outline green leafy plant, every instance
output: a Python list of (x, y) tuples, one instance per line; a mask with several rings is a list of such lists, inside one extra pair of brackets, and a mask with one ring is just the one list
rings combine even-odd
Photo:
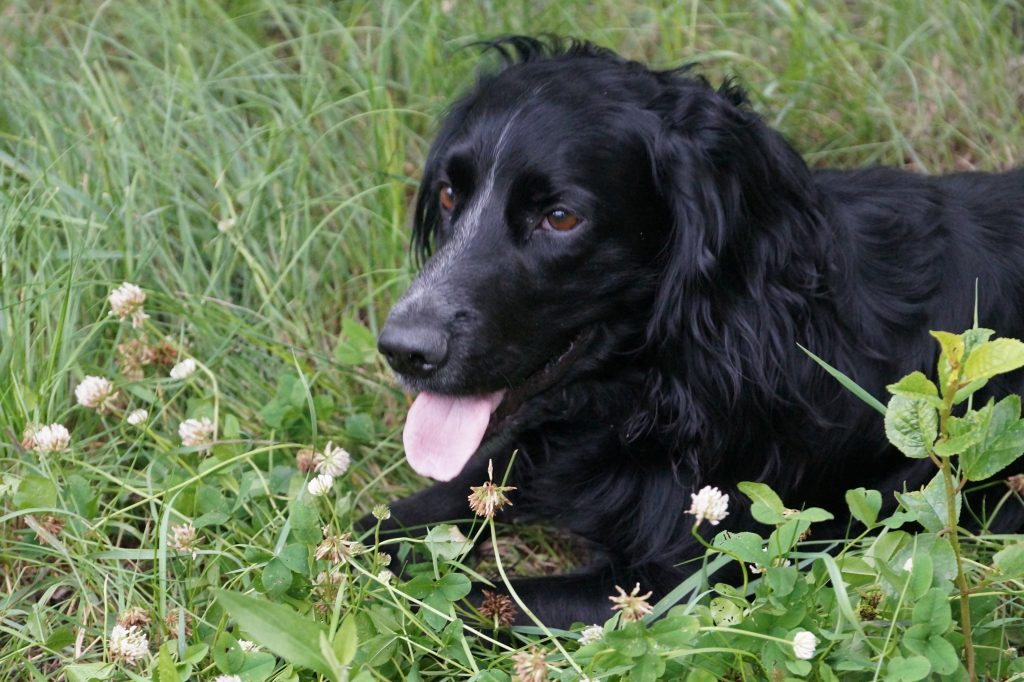
[[(1021, 397), (1013, 394), (997, 401), (993, 397), (981, 408), (973, 408), (972, 397), (994, 377), (1024, 367), (1024, 342), (1008, 338), (992, 339), (994, 330), (975, 327), (960, 334), (932, 332), (941, 349), (936, 370), (938, 385), (920, 372), (913, 372), (887, 387), (892, 396), (885, 409), (885, 433), (891, 444), (909, 458), (929, 458), (938, 468), (934, 478), (923, 489), (897, 495), (902, 507), (901, 521), (917, 521), (928, 531), (947, 537), (955, 561), (966, 674), (971, 681), (977, 679), (976, 660), (970, 602), (972, 590), (965, 567), (960, 537), (967, 532), (959, 526), (963, 505), (962, 492), (967, 483), (984, 481), (1010, 465), (1024, 453), (1024, 422), (1021, 418)], [(904, 636), (905, 647), (926, 657), (936, 673), (950, 674), (958, 667), (954, 648), (942, 637), (950, 626), (944, 593), (932, 590), (914, 607), (914, 624)], [(1003, 568), (996, 564), (981, 581), (1016, 578), (1024, 547), (1017, 543), (1000, 551)], [(869, 525), (877, 511), (877, 502), (869, 501), (866, 493), (851, 491), (846, 496), (854, 517)], [(836, 371), (817, 357), (811, 356), (835, 375)], [(954, 414), (956, 407), (966, 405), (959, 414)]]

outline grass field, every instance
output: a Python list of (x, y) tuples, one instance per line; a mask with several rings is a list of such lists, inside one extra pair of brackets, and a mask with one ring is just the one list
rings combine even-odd
[[(408, 209), (432, 132), (446, 103), (470, 81), (479, 59), (472, 40), (509, 32), (551, 32), (587, 38), (663, 67), (694, 61), (713, 81), (734, 74), (749, 90), (754, 106), (816, 165), (892, 164), (927, 171), (1009, 168), (1024, 159), (1024, 11), (1020, 2), (930, 0), (891, 2), (556, 2), (199, 0), (91, 2), (14, 0), (0, 7), (0, 679), (211, 679), (230, 672), (245, 680), (330, 678), (347, 665), (354, 679), (507, 679), (523, 639), (488, 640), (491, 630), (467, 617), (449, 626), (451, 610), (435, 583), (408, 598), (375, 576), (381, 564), (370, 553), (323, 578), (311, 552), (325, 523), (335, 535), (351, 529), (352, 519), (423, 484), (404, 464), (400, 435), (406, 401), (375, 352), (374, 337), (391, 303), (409, 282)], [(213, 588), (256, 591), (329, 632), (337, 659), (327, 671), (309, 663), (309, 631), (296, 624), (287, 652), (267, 644), (258, 612), (248, 620), (213, 598)], [(565, 540), (540, 530), (518, 529), (499, 544), (508, 570), (543, 571), (572, 562)], [(298, 503), (307, 477), (296, 458), (301, 448), (323, 449), (328, 441), (345, 446), (353, 460), (327, 497)], [(120, 613), (133, 606), (148, 610), (149, 659), (111, 666), (110, 634)], [(995, 589), (990, 648), (1021, 646), (1020, 580)], [(148, 319), (138, 329), (112, 315), (107, 295), (124, 281), (143, 288)], [(47, 455), (21, 445), (26, 429), (55, 422), (70, 430), (70, 447)], [(120, 396), (100, 411), (79, 406), (74, 390), (87, 375), (110, 378)], [(205, 417), (215, 423), (217, 443), (210, 454), (181, 443), (179, 423)], [(892, 673), (891, 658), (912, 656), (887, 639), (884, 647), (863, 649), (877, 679), (923, 679)], [(708, 669), (691, 679), (757, 679), (769, 667), (762, 668)], [(575, 679), (578, 671), (548, 639), (550, 678)], [(174, 549), (172, 529), (190, 521), (196, 530), (195, 555)], [(779, 676), (831, 679), (821, 666), (779, 666)], [(199, 370), (183, 381), (169, 377), (169, 367), (187, 356), (198, 361)], [(980, 563), (1009, 539), (990, 539), (974, 558)], [(1006, 679), (1018, 669), (999, 661), (992, 678)], [(240, 652), (237, 638), (260, 642), (259, 653)], [(131, 426), (124, 415), (143, 407), (149, 415)], [(849, 679), (873, 679), (870, 670), (848, 668)], [(633, 679), (654, 679), (635, 666)]]

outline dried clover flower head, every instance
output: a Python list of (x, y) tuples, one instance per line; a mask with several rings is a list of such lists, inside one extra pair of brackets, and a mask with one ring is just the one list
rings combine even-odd
[(352, 557), (365, 552), (366, 548), (357, 541), (350, 540), (351, 533), (346, 532), (339, 536), (329, 534), (329, 529), (325, 526), (323, 530), (325, 538), (315, 550), (315, 558), (319, 560), (326, 559), (334, 563), (339, 563)]
[(654, 610), (648, 600), (654, 592), (650, 591), (643, 595), (639, 595), (640, 587), (639, 581), (630, 593), (626, 593), (624, 589), (616, 585), (615, 588), (619, 594), (614, 596), (610, 596), (609, 600), (613, 602), (612, 610), (617, 610), (621, 612), (623, 620), (634, 622), (638, 621)]
[(691, 497), (691, 508), (685, 512), (696, 516), (695, 527), (705, 520), (715, 526), (728, 515), (728, 495), (722, 493), (717, 487), (706, 486)]
[(349, 467), (351, 462), (351, 456), (346, 450), (340, 447), (335, 447), (332, 442), (328, 442), (323, 453), (316, 454), (313, 461), (317, 472), (322, 474), (326, 474), (333, 477), (338, 477), (345, 473)]
[(517, 652), (513, 657), (516, 679), (525, 682), (544, 682), (547, 678), (547, 670), (545, 662), (546, 652), (538, 647), (532, 646), (527, 649)]
[(187, 611), (175, 608), (168, 611), (164, 619), (164, 624), (171, 633), (178, 634), (179, 625), (183, 626), (183, 633), (186, 638), (192, 635), (192, 615)]
[(49, 515), (40, 521), (35, 517), (30, 515), (25, 518), (26, 523), (34, 530), (38, 542), (43, 543), (47, 541), (47, 535), (54, 537), (58, 537), (64, 527), (64, 521), (56, 516)]
[(339, 571), (321, 571), (312, 582), (313, 586), (312, 593), (319, 611), (324, 612), (332, 606), (337, 596), (340, 587), (344, 580), (344, 576)]
[(477, 515), (488, 519), (492, 519), (496, 511), (500, 511), (507, 505), (512, 506), (505, 493), (517, 489), (511, 486), (500, 486), (493, 483), (493, 460), (488, 461), (488, 481), (480, 486), (471, 486), (471, 493), (468, 497), (469, 505), (473, 512)]
[(20, 445), (25, 450), (32, 450), (36, 449), (36, 434), (40, 428), (39, 424), (31, 423), (24, 428)]
[(1024, 495), (1024, 474), (1015, 474), (1007, 478), (1007, 486), (1016, 493)]
[(170, 546), (177, 551), (182, 552), (190, 553), (193, 559), (197, 558), (198, 554), (198, 536), (195, 527), (189, 522), (187, 523), (178, 525), (171, 528), (172, 535), (170, 541)]
[(179, 434), (183, 445), (187, 447), (198, 446), (200, 453), (208, 452), (211, 448), (215, 433), (215, 426), (209, 418), (203, 417), (199, 419), (186, 419), (179, 426)]
[(146, 294), (141, 288), (128, 282), (124, 282), (110, 293), (108, 298), (111, 308), (110, 315), (115, 315), (122, 321), (131, 316), (133, 328), (139, 328), (150, 317), (143, 311), (143, 305), (146, 299)]
[(513, 601), (509, 596), (484, 589), (482, 593), (484, 597), (479, 608), (480, 614), (497, 627), (507, 627), (515, 621), (518, 611)]
[(120, 625), (115, 625), (108, 640), (108, 647), (111, 658), (115, 661), (133, 666), (149, 655), (149, 645), (147, 636), (140, 627), (136, 626), (125, 627)]
[(61, 452), (67, 450), (70, 445), (70, 435), (68, 429), (64, 426), (55, 422), (54, 424), (43, 426), (36, 430), (32, 436), (35, 451), (41, 454), (47, 454)]
[(117, 621), (118, 625), (127, 628), (134, 626), (142, 627), (147, 626), (151, 623), (150, 613), (145, 608), (138, 606), (134, 606), (127, 609), (120, 614)]
[(311, 448), (302, 448), (296, 454), (296, 466), (300, 472), (305, 473), (312, 470), (314, 457), (316, 453)]
[(112, 407), (118, 396), (111, 381), (103, 377), (95, 376), (86, 376), (74, 391), (77, 402), (81, 406), (102, 411), (108, 411)]

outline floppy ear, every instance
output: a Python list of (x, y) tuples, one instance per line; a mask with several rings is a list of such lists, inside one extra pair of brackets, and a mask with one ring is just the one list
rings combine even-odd
[(743, 91), (727, 82), (717, 92), (700, 79), (662, 73), (664, 88), (653, 107), (661, 122), (651, 145), (656, 185), (667, 204), (672, 221), (662, 274), (649, 333), (653, 339), (674, 339), (694, 298), (712, 294), (709, 290), (722, 287), (750, 289), (739, 294), (758, 295), (766, 278), (789, 261), (790, 251), (803, 248), (802, 239), (814, 239), (815, 190), (807, 165), (791, 146), (747, 107)]

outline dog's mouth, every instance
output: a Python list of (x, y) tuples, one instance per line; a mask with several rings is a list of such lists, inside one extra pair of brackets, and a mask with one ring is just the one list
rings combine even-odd
[(585, 331), (577, 335), (566, 349), (517, 386), (485, 394), (469, 396), (444, 395), (425, 391), (418, 394), (409, 410), (403, 436), (406, 455), (411, 467), (419, 474), (441, 481), (451, 480), (460, 472), (484, 440), (506, 430), (521, 407), (531, 398), (549, 389), (558, 383), (581, 353), (591, 332)]

